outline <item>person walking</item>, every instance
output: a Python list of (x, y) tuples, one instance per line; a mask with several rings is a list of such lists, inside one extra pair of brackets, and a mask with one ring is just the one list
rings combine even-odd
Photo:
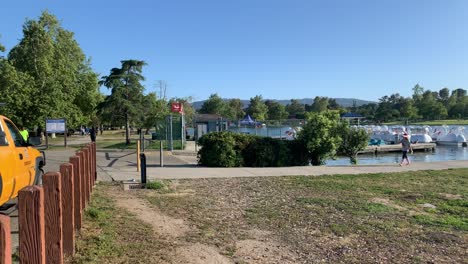
[(403, 134), (403, 138), (400, 142), (402, 145), (402, 159), (399, 165), (400, 165), (401, 167), (406, 159), (406, 165), (410, 165), (410, 161), (407, 155), (408, 151), (411, 151), (411, 155), (413, 152), (409, 138), (409, 136), (406, 132)]
[(93, 127), (91, 127), (89, 131), (90, 137), (92, 142), (95, 142), (96, 140), (96, 129)]

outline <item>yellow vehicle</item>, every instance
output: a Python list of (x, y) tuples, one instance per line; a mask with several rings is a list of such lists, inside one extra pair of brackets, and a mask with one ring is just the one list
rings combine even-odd
[(0, 116), (0, 206), (12, 199), (17, 197), (19, 190), (29, 185), (40, 184), (42, 183), (43, 167), (45, 164), (45, 156), (30, 144), (24, 140), (18, 129), (11, 120), (1, 115)]

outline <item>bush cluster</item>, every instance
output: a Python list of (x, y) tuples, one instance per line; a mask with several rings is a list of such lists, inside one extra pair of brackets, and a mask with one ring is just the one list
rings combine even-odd
[(254, 167), (271, 167), (294, 166), (302, 166), (308, 164), (308, 157), (305, 145), (297, 140), (287, 141), (266, 137), (262, 137), (251, 135), (226, 132), (220, 132), (216, 133), (209, 133), (200, 138), (199, 143), (202, 147), (198, 153), (199, 161), (200, 165), (211, 167), (237, 167), (241, 166)]

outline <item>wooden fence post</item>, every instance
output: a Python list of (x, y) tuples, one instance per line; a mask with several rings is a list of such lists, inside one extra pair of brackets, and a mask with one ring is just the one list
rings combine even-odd
[(74, 218), (74, 182), (73, 165), (69, 163), (65, 163), (60, 165), (60, 172), (62, 176), (61, 180), (62, 186), (62, 196), (63, 228), (63, 252), (69, 256), (73, 256), (74, 252), (74, 225), (75, 227)]
[(97, 180), (97, 147), (96, 142), (94, 142), (93, 147), (93, 151), (94, 163), (93, 167), (94, 171), (94, 184)]
[(92, 166), (93, 168), (92, 162), (92, 154), (91, 145), (90, 143), (87, 147), (88, 155), (88, 162), (89, 166), (88, 173), (89, 171), (89, 176), (88, 180), (90, 185), (90, 196), (94, 185), (93, 180), (94, 176)]
[(77, 156), (72, 156), (69, 160), (70, 162), (73, 166), (73, 172), (74, 200), (74, 226), (75, 230), (80, 230), (82, 225), (81, 202), (82, 191), (81, 187), (80, 166), (80, 158)]
[(89, 177), (90, 179), (89, 170), (90, 166), (89, 161), (89, 152), (87, 148), (83, 148), (81, 149), (84, 154), (84, 161), (85, 167), (84, 174), (84, 178), (86, 190), (86, 203), (87, 205), (90, 199), (90, 186)]
[(0, 215), (0, 264), (11, 264), (12, 262), (12, 258), (11, 237), (11, 232), (10, 219), (8, 216)]
[(80, 179), (81, 195), (81, 211), (82, 213), (85, 207), (86, 191), (86, 187), (84, 179), (84, 153), (81, 151), (79, 151), (75, 154), (79, 157), (80, 161), (80, 166), (79, 175)]
[(41, 264), (45, 263), (45, 237), (44, 214), (44, 195), (42, 187), (36, 186), (29, 186), (20, 190), (18, 202), (19, 210), (19, 239), (20, 257), (21, 263), (30, 263)]
[(62, 195), (63, 191), (62, 186), (62, 177), (60, 173), (56, 172), (47, 172), (43, 177), (44, 198), (45, 212), (45, 237), (46, 247), (45, 249), (47, 262), (54, 263), (63, 263), (63, 218), (62, 220), (63, 211), (62, 202), (63, 204)]
[(84, 149), (81, 149), (80, 154), (80, 158), (82, 162), (81, 180), (83, 181), (82, 185), (84, 192), (83, 190), (84, 197), (84, 201), (83, 210), (88, 202), (89, 190), (89, 184), (87, 180), (87, 164), (86, 153)]

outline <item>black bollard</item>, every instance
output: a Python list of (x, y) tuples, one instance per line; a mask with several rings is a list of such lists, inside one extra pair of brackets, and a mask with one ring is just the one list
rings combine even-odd
[(141, 182), (143, 185), (146, 184), (147, 177), (146, 164), (146, 157), (144, 153), (141, 153), (140, 156), (140, 166), (141, 178)]

